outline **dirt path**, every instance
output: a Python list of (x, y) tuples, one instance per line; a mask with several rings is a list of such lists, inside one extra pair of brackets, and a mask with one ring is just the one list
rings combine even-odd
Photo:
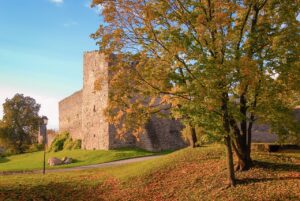
[[(144, 161), (160, 157), (163, 155), (157, 155), (155, 156), (148, 156), (135, 158), (127, 159), (116, 161), (98, 164), (82, 166), (68, 168), (54, 169), (46, 169), (46, 173), (64, 172), (80, 170), (84, 170), (91, 169), (108, 167), (119, 166), (117, 165), (127, 164), (131, 163)], [(0, 172), (0, 175), (7, 175), (26, 174), (38, 174), (42, 173), (42, 170), (34, 170), (32, 171), (6, 171)]]

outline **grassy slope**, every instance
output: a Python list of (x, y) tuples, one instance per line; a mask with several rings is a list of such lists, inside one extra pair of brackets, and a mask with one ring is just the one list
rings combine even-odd
[(234, 188), (224, 189), (226, 182), (225, 154), (222, 147), (204, 147), (195, 149), (185, 149), (153, 160), (110, 168), (105, 168), (88, 171), (80, 171), (64, 173), (54, 173), (43, 176), (39, 175), (5, 176), (0, 179), (0, 200), (7, 198), (14, 200), (30, 199), (37, 200), (138, 200), (256, 200), (300, 200), (300, 153), (278, 153), (274, 154), (262, 153), (254, 153), (255, 165), (251, 170), (247, 172), (237, 173), (238, 185)]
[[(101, 150), (68, 150), (57, 152), (46, 153), (46, 162), (49, 157), (55, 157), (62, 158), (65, 156), (75, 159), (74, 163), (67, 165), (52, 167), (47, 166), (47, 168), (63, 168), (79, 166), (92, 164), (96, 164), (106, 162), (123, 159), (136, 157), (143, 156), (153, 155), (154, 153), (138, 149), (121, 149), (117, 150), (111, 150), (107, 151)], [(30, 153), (15, 155), (5, 158), (0, 158), (0, 171), (9, 171), (26, 170), (30, 170), (41, 169), (43, 165), (43, 152), (33, 152), (35, 153)]]

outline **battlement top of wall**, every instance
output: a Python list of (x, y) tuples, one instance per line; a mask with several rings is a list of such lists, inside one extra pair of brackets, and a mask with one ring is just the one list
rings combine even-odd
[(99, 54), (100, 55), (104, 55), (104, 53), (103, 53), (98, 50), (94, 50), (90, 51), (84, 51), (83, 53), (84, 57), (86, 55), (95, 55)]
[(83, 90), (82, 89), (78, 91), (77, 91), (70, 95), (71, 96), (66, 97), (60, 101), (59, 100), (59, 104), (62, 104), (67, 101), (71, 99), (76, 97), (80, 98), (82, 95)]
[(100, 51), (98, 50), (91, 50), (89, 51), (84, 51), (84, 54), (93, 53), (100, 53)]
[[(84, 50), (83, 55), (93, 55), (97, 54), (101, 55), (105, 55), (106, 54), (98, 50), (92, 50), (90, 51), (85, 51)], [(114, 54), (110, 54), (110, 57), (114, 58), (117, 56)]]

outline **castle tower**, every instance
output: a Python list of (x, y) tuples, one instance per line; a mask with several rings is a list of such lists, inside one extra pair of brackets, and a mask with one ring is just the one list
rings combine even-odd
[[(109, 149), (109, 124), (105, 120), (103, 113), (103, 111), (106, 107), (108, 102), (108, 63), (105, 58), (104, 54), (94, 51), (96, 52), (87, 52), (84, 54), (83, 91), (82, 98), (82, 129), (83, 134), (82, 141), (82, 148), (91, 150), (92, 149), (102, 149), (106, 150)], [(101, 90), (95, 90), (95, 81), (100, 81)]]

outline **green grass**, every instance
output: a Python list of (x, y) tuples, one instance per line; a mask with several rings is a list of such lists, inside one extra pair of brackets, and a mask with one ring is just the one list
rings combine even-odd
[(252, 154), (255, 165), (251, 170), (244, 172), (237, 172), (238, 185), (234, 188), (225, 188), (227, 181), (227, 173), (224, 146), (214, 146), (212, 147), (202, 147), (194, 149), (188, 148), (154, 159), (147, 161), (112, 167), (81, 171), (76, 171), (60, 173), (50, 173), (43, 176), (35, 174), (20, 175), (0, 176), (0, 200), (87, 200), (91, 201), (96, 200), (124, 200), (141, 201), (145, 200), (149, 201), (154, 200), (184, 200), (188, 201), (199, 200), (268, 200), (300, 200), (300, 151), (292, 151), (280, 153), (266, 153), (258, 152)]
[[(70, 164), (66, 165), (51, 167), (47, 165), (47, 169), (62, 168), (74, 167), (79, 166), (102, 163), (107, 162), (124, 159), (132, 158), (137, 157), (154, 155), (155, 153), (139, 149), (130, 149), (126, 148), (126, 149), (111, 150), (107, 151), (103, 150), (65, 150), (63, 151), (46, 153), (46, 161), (51, 157), (63, 158), (65, 156), (73, 158), (74, 162)], [(0, 158), (0, 171), (24, 171), (41, 169), (43, 166), (43, 152), (37, 152), (15, 155), (4, 158)]]

